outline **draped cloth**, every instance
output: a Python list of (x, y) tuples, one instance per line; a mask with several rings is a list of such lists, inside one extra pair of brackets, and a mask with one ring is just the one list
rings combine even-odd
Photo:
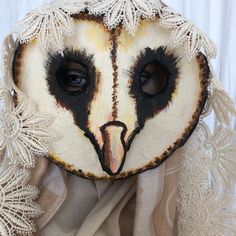
[(108, 236), (106, 235), (118, 236), (122, 235), (126, 236), (133, 235), (137, 236), (141, 235), (154, 236), (168, 236), (177, 235), (176, 218), (176, 198), (178, 175), (181, 158), (181, 150), (178, 150), (173, 156), (158, 168), (127, 179), (113, 182), (111, 181), (94, 181), (81, 178), (60, 169), (53, 164), (42, 158), (38, 160), (37, 166), (33, 173), (31, 183), (38, 185), (41, 191), (39, 202), (44, 211), (43, 215), (37, 220), (38, 232), (36, 235), (49, 236), (53, 235), (78, 236)]

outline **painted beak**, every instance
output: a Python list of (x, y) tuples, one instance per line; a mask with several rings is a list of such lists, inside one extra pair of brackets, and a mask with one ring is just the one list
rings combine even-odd
[(127, 128), (125, 124), (121, 122), (115, 121), (114, 122), (110, 122), (105, 125), (101, 128), (101, 130), (103, 141), (103, 149), (102, 147), (103, 155), (103, 161), (102, 159), (104, 171), (105, 170), (109, 175), (114, 175), (118, 174), (121, 170), (123, 166), (125, 160), (127, 149), (126, 151), (126, 147), (125, 140), (124, 140), (127, 130)]

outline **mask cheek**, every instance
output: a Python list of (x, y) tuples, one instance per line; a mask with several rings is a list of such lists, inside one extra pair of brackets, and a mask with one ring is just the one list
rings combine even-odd
[(126, 143), (129, 143), (131, 138), (132, 139), (134, 138), (132, 137), (136, 131), (136, 130), (140, 128), (138, 123), (137, 112), (137, 104), (136, 100), (130, 93), (130, 77), (123, 73), (121, 69), (120, 74), (122, 75), (119, 80), (119, 83), (117, 97), (117, 120), (124, 123), (126, 125), (127, 129), (126, 135), (125, 135), (124, 139)]

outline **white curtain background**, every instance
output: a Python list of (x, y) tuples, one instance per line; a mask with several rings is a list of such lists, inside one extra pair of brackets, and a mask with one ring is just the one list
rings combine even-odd
[[(197, 26), (208, 34), (216, 43), (218, 50), (218, 54), (216, 59), (212, 60), (213, 65), (219, 78), (222, 82), (224, 87), (230, 94), (236, 104), (236, 29), (235, 25), (236, 23), (236, 0), (164, 0), (171, 7), (175, 9), (185, 16), (193, 21)], [(0, 41), (2, 41), (7, 34), (9, 34), (16, 23), (18, 21), (24, 17), (28, 12), (44, 3), (51, 1), (49, 0), (1, 0), (0, 7)]]

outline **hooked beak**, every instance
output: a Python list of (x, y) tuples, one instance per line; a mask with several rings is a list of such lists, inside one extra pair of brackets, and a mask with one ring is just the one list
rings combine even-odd
[(108, 123), (101, 127), (102, 138), (103, 140), (103, 146), (102, 150), (103, 154), (102, 162), (104, 170), (110, 175), (115, 175), (119, 173), (122, 169), (125, 159), (127, 151), (127, 150), (125, 142), (125, 137), (127, 130), (127, 128), (125, 124), (121, 122), (117, 121), (113, 121)]

